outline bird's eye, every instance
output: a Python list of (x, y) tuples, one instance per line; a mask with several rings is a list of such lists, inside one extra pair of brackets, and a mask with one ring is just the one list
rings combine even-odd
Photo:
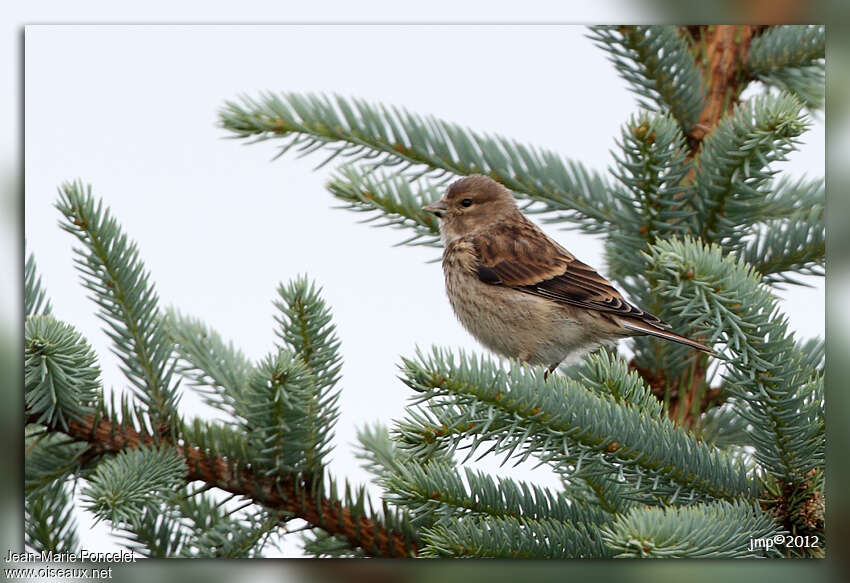
[(468, 207), (472, 205), (473, 201), (471, 199), (467, 198), (465, 199), (463, 199), (460, 204), (464, 207)]

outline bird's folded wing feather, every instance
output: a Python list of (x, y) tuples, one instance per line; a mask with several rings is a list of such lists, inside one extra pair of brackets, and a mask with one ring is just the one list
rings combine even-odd
[(515, 225), (502, 225), (473, 236), (471, 241), (477, 260), (476, 268), (479, 279), (487, 284), (504, 286), (566, 304), (637, 319), (654, 326), (669, 327), (666, 323), (627, 302), (617, 290), (591, 267), (578, 260), (565, 249), (550, 239), (532, 223)]

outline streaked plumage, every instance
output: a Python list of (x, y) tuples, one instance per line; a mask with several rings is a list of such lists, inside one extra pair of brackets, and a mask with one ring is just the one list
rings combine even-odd
[(678, 342), (710, 353), (709, 347), (667, 330), (668, 324), (628, 302), (607, 280), (551, 239), (521, 213), (509, 191), (488, 177), (473, 175), (454, 182), (440, 201), (424, 208), (438, 216), (444, 245), (443, 264), (448, 298), (457, 316), (466, 329), (484, 345), (497, 353), (535, 364), (546, 364), (551, 371), (564, 361), (572, 361), (587, 352), (629, 336), (649, 334)]

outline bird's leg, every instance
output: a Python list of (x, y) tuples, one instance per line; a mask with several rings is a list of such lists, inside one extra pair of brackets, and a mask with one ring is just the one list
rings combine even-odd
[(547, 369), (544, 373), (544, 381), (548, 379), (549, 375), (555, 372), (560, 364), (560, 361), (549, 366)]

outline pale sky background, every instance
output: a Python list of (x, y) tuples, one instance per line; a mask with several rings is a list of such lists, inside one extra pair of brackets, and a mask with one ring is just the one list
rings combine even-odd
[[(603, 53), (584, 37), (586, 29), (574, 26), (30, 26), (26, 32), (25, 89), (26, 235), (57, 317), (74, 325), (98, 352), (106, 386), (121, 389), (127, 385), (72, 262), (75, 239), (57, 226), (59, 214), (53, 207), (59, 183), (78, 178), (90, 183), (140, 249), (163, 306), (174, 306), (205, 321), (256, 361), (269, 352), (275, 340), (272, 303), (277, 285), (305, 272), (325, 289), (323, 296), (332, 308), (344, 358), (339, 418), (330, 469), (336, 477), (364, 483), (368, 478), (351, 455), (357, 426), (400, 418), (411, 391), (397, 379), (400, 357), (434, 344), (483, 352), (455, 320), (444, 293), (440, 263), (426, 263), (440, 254), (433, 248), (392, 247), (408, 232), (357, 224), (363, 215), (331, 208), (339, 203), (323, 188), (331, 167), (312, 172), (322, 153), (298, 161), (291, 153), (271, 163), (277, 144), (274, 140), (245, 147), (216, 126), (218, 110), (226, 100), (263, 91), (328, 92), (394, 105), (553, 150), (604, 173), (621, 126), (637, 110), (636, 101)], [(793, 287), (780, 294), (793, 327), (803, 339), (824, 333), (823, 279), (811, 278), (814, 289)], [(824, 175), (824, 124), (817, 120), (801, 148), (784, 167), (792, 175)], [(599, 239), (546, 226), (546, 230), (584, 261), (606, 272)], [(89, 532), (82, 516), (82, 546), (93, 551), (115, 547), (103, 526)], [(181, 410), (188, 416), (204, 410), (186, 385)], [(297, 546), (285, 544), (280, 554), (298, 554)], [(546, 474), (535, 472), (528, 479), (545, 482)]]

